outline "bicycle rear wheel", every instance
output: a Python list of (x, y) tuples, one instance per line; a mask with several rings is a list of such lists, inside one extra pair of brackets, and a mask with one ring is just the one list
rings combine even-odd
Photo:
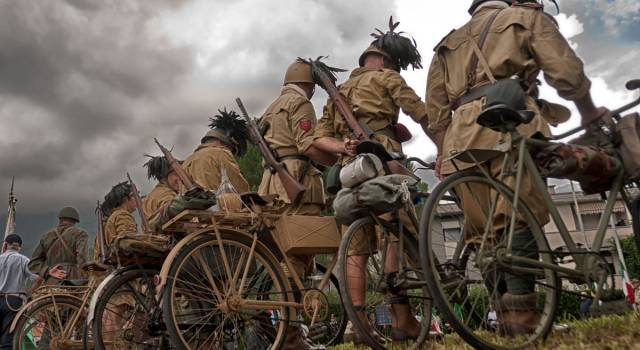
[(164, 320), (174, 345), (181, 349), (199, 349), (203, 348), (218, 349), (234, 348), (247, 349), (279, 349), (284, 340), (286, 328), (289, 318), (288, 307), (275, 304), (289, 301), (288, 287), (279, 264), (265, 246), (258, 242), (252, 247), (252, 237), (238, 232), (233, 233), (221, 232), (221, 242), (212, 234), (206, 234), (183, 247), (174, 260), (169, 271), (162, 299)]
[[(378, 235), (373, 228), (378, 224), (371, 216), (357, 220), (351, 224), (342, 239), (340, 247), (337, 273), (345, 310), (355, 330), (370, 347), (377, 350), (385, 349), (385, 343), (390, 341), (391, 312), (388, 297), (390, 293), (405, 290), (413, 313), (422, 316), (421, 334), (412, 347), (419, 347), (427, 338), (430, 330), (431, 310), (432, 303), (428, 295), (419, 263), (417, 239), (405, 232), (403, 245), (404, 249), (402, 258), (405, 262), (404, 269), (395, 274), (385, 273), (386, 243), (392, 237), (388, 227), (381, 228), (383, 240), (380, 245), (378, 237), (370, 238), (370, 235)], [(348, 281), (349, 277), (350, 249), (356, 245), (360, 246), (359, 250), (365, 249), (369, 257), (366, 262), (366, 283), (366, 292), (364, 310), (370, 320), (363, 320), (358, 317), (358, 311), (349, 289)]]
[[(552, 326), (559, 298), (560, 282), (555, 270), (531, 265), (517, 265), (506, 263), (505, 258), (511, 254), (507, 249), (509, 235), (504, 234), (512, 217), (518, 215), (518, 221), (525, 221), (532, 238), (518, 250), (519, 254), (538, 253), (538, 261), (554, 264), (553, 258), (541, 226), (531, 211), (521, 199), (518, 203), (518, 214), (514, 209), (514, 193), (504, 184), (496, 180), (491, 180), (479, 173), (459, 173), (448, 177), (434, 189), (425, 205), (421, 219), (419, 240), (421, 262), (429, 289), (439, 311), (464, 340), (478, 349), (515, 349), (529, 347), (546, 337)], [(534, 287), (537, 299), (535, 310), (539, 318), (531, 318), (527, 323), (534, 331), (516, 335), (508, 331), (502, 320), (508, 312), (503, 302), (508, 280), (519, 274), (532, 277), (527, 281), (535, 280)], [(468, 189), (467, 194), (473, 200), (465, 202), (467, 207), (463, 209), (459, 200), (451, 201), (464, 188)], [(500, 208), (500, 216), (496, 215), (496, 209)], [(481, 198), (480, 193), (491, 193)]]

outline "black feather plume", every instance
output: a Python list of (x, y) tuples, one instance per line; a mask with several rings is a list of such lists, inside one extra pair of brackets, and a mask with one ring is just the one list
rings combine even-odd
[(118, 183), (118, 184), (112, 187), (110, 191), (105, 195), (104, 200), (101, 207), (104, 215), (108, 217), (114, 209), (118, 207), (123, 203), (125, 199), (131, 195), (132, 188), (128, 181)]
[(313, 81), (324, 89), (326, 89), (322, 81), (321, 77), (324, 73), (334, 86), (336, 85), (337, 77), (336, 73), (345, 72), (346, 70), (334, 67), (329, 66), (320, 60), (329, 57), (327, 56), (319, 56), (314, 60), (310, 58), (308, 59), (298, 58), (298, 62), (303, 62), (311, 65), (311, 73)]
[(224, 133), (232, 141), (233, 152), (236, 156), (240, 156), (244, 155), (247, 149), (247, 140), (249, 136), (249, 132), (247, 126), (246, 121), (233, 110), (228, 111), (225, 107), (223, 110), (218, 110), (219, 113), (210, 119), (209, 128), (216, 129)]
[(147, 169), (147, 176), (149, 180), (153, 178), (159, 181), (165, 179), (171, 171), (171, 167), (169, 161), (163, 156), (153, 156), (146, 154), (144, 155), (150, 158), (144, 165)]
[(414, 70), (422, 68), (420, 52), (417, 49), (417, 43), (411, 36), (404, 32), (396, 32), (397, 27), (399, 26), (400, 22), (393, 22), (393, 18), (390, 16), (389, 23), (389, 30), (385, 33), (376, 28), (376, 31), (370, 35), (375, 38), (371, 44), (387, 53), (391, 58), (392, 62), (400, 69), (406, 70), (410, 64)]

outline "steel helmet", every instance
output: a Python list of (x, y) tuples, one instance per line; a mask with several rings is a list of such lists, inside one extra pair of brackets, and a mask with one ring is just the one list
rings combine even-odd
[(391, 57), (386, 52), (379, 48), (374, 45), (371, 45), (360, 55), (359, 60), (359, 66), (362, 67), (364, 66), (366, 56), (373, 53), (381, 55), (385, 57), (386, 59), (391, 60)]
[(302, 60), (297, 60), (289, 65), (285, 74), (283, 84), (294, 83), (308, 83), (315, 84), (312, 77), (311, 68), (310, 64)]
[[(472, 15), (475, 11), (481, 4), (493, 0), (473, 0), (468, 12)], [(513, 4), (514, 0), (499, 0), (497, 1), (502, 1), (510, 5)]]
[(61, 209), (58, 215), (58, 218), (61, 219), (66, 218), (64, 219), (69, 219), (73, 220), (77, 222), (80, 222), (79, 214), (77, 210), (72, 207), (68, 206)]

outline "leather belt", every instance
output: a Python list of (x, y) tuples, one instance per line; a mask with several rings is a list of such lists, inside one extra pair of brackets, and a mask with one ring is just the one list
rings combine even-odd
[(456, 99), (452, 105), (452, 110), (456, 110), (461, 106), (486, 96), (489, 90), (493, 85), (489, 84), (485, 84), (471, 89), (465, 94)]
[(308, 162), (309, 160), (309, 158), (303, 155), (288, 155), (286, 156), (278, 157), (276, 160), (280, 162), (284, 160), (298, 160)]

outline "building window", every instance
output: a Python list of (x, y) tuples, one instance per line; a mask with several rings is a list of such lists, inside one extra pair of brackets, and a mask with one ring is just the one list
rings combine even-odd
[(444, 229), (443, 230), (444, 238), (445, 242), (457, 242), (460, 240), (461, 234), (461, 229), (459, 228), (446, 228)]

